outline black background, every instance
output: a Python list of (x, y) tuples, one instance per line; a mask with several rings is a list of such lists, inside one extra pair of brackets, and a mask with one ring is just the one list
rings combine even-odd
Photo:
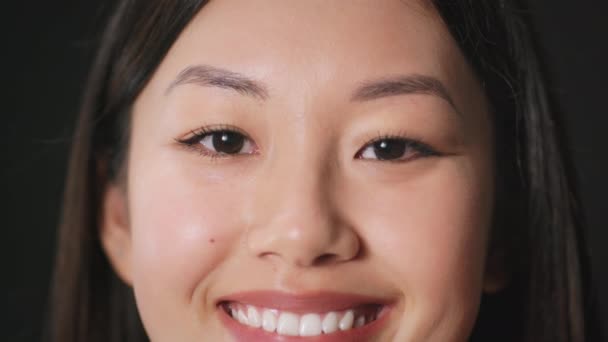
[[(71, 133), (87, 71), (92, 59), (96, 40), (112, 1), (28, 1), (2, 6), (2, 31), (0, 69), (1, 100), (0, 143), (0, 212), (2, 216), (1, 239), (2, 263), (0, 314), (0, 341), (39, 341), (46, 302), (58, 216)], [(608, 327), (608, 251), (607, 206), (605, 198), (608, 194), (608, 112), (605, 104), (608, 97), (608, 24), (608, 1), (529, 0), (531, 4), (530, 12), (537, 38), (541, 44), (544, 62), (552, 80), (550, 88), (565, 115), (565, 124), (574, 160), (578, 171), (584, 207), (588, 222), (588, 243), (592, 258), (592, 268), (602, 324)]]

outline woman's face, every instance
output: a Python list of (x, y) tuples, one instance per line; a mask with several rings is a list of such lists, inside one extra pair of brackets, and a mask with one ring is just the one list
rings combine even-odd
[[(138, 99), (133, 110), (126, 191), (111, 187), (106, 194), (102, 233), (105, 248), (121, 277), (133, 286), (142, 320), (152, 341), (464, 341), (471, 332), (486, 277), (485, 262), (493, 199), (492, 133), (487, 106), (479, 84), (437, 13), (429, 5), (413, 1), (340, 1), (226, 0), (210, 2), (186, 27)], [(318, 336), (297, 339), (294, 335)]]

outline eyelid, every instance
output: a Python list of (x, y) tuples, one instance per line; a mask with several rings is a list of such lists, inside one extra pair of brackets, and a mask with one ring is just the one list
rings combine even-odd
[(405, 141), (409, 147), (415, 149), (417, 153), (421, 153), (423, 155), (412, 158), (415, 159), (422, 157), (440, 156), (444, 154), (421, 139), (414, 138), (405, 133), (398, 133), (396, 134), (378, 134), (373, 138), (368, 139), (366, 143), (355, 153), (355, 158), (368, 161), (389, 162), (396, 163), (409, 161), (410, 159), (400, 160), (402, 159), (392, 160), (366, 159), (360, 158), (361, 154), (374, 143), (384, 140), (398, 140)]
[(213, 125), (203, 126), (197, 129), (191, 131), (186, 134), (181, 138), (174, 139), (179, 143), (186, 144), (194, 144), (198, 142), (203, 136), (218, 132), (225, 131), (229, 131), (238, 133), (242, 135), (246, 138), (253, 141), (249, 135), (241, 129), (235, 126), (226, 124), (219, 124)]
[[(203, 155), (212, 159), (240, 157), (246, 155), (252, 155), (257, 154), (257, 146), (254, 141), (248, 134), (238, 127), (226, 124), (219, 124), (215, 125), (211, 125), (203, 126), (197, 129), (192, 130), (181, 138), (176, 138), (175, 141), (181, 146), (190, 150), (193, 150)], [(216, 153), (212, 151), (207, 151), (206, 148), (199, 146), (203, 138), (211, 134), (225, 131), (234, 132), (240, 134), (253, 145), (253, 153), (233, 154), (226, 154)]]

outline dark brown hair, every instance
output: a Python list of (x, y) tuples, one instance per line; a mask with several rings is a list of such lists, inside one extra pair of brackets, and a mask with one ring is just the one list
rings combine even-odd
[[(591, 340), (593, 326), (584, 241), (570, 166), (556, 112), (551, 108), (533, 43), (516, 1), (437, 0), (432, 2), (475, 71), (492, 105), (496, 144), (497, 194), (492, 241), (495, 248), (504, 250), (504, 264), (512, 276), (507, 289), (495, 295), (484, 295), (478, 321), (471, 340), (489, 341), (565, 342)], [(101, 195), (108, 182), (118, 181), (120, 171), (125, 168), (125, 157), (129, 139), (129, 119), (131, 106), (183, 29), (207, 2), (202, 0), (122, 0), (109, 20), (86, 89), (73, 143), (65, 193), (63, 217), (59, 234), (51, 303), (49, 337), (56, 342), (146, 341), (147, 337), (139, 320), (132, 291), (114, 273), (101, 247), (98, 228)]]

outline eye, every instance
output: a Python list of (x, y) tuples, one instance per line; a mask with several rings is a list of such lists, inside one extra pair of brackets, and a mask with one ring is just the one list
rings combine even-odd
[(392, 161), (405, 161), (421, 157), (435, 156), (439, 154), (428, 145), (418, 141), (399, 137), (386, 137), (377, 139), (367, 144), (357, 153), (356, 158), (369, 160)]
[(192, 132), (191, 137), (182, 140), (178, 140), (179, 143), (195, 149), (205, 155), (213, 157), (222, 157), (234, 155), (251, 154), (255, 153), (255, 145), (251, 140), (243, 134), (233, 129), (202, 129), (197, 132)]

